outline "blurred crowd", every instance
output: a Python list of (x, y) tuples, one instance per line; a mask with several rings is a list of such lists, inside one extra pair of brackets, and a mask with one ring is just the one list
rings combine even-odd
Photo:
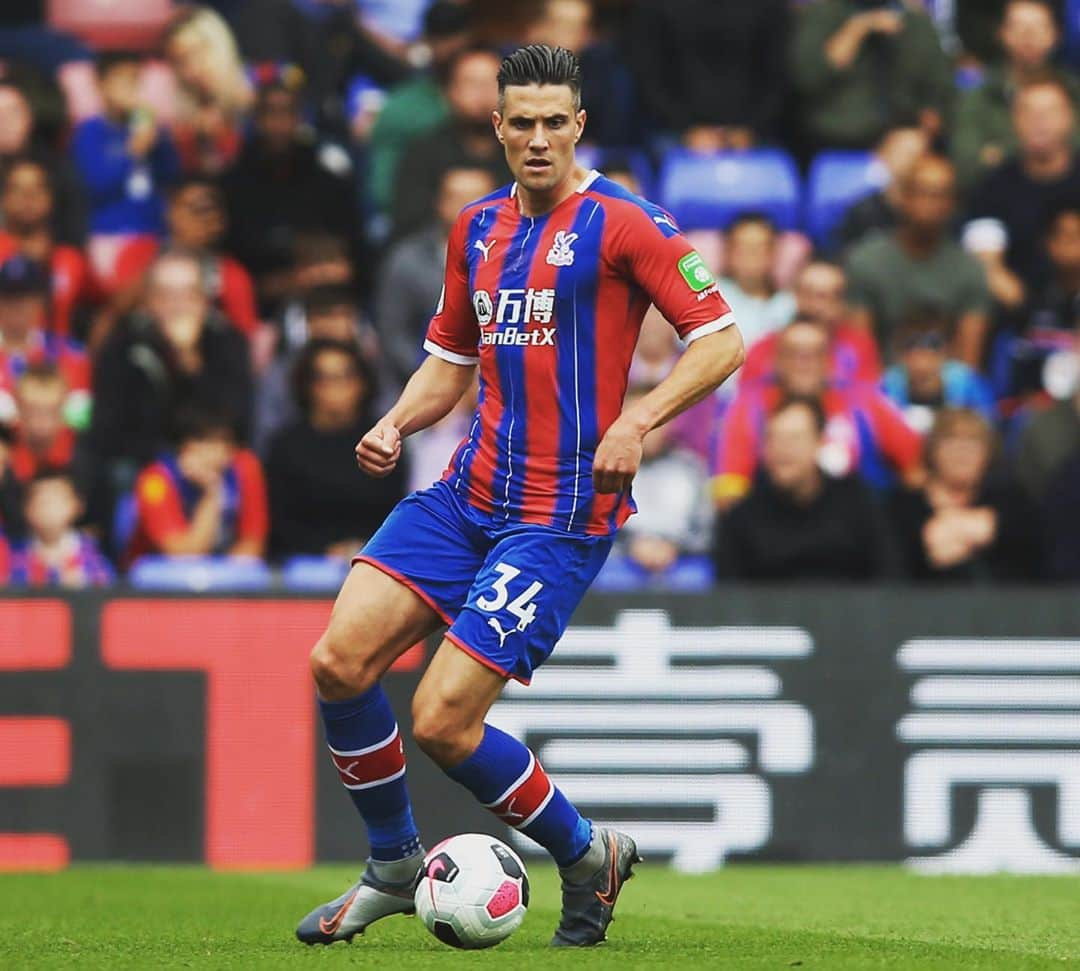
[[(634, 490), (640, 511), (623, 530), (600, 585), (699, 589), (717, 580), (1063, 581), (1080, 579), (1080, 59), (1062, 4), (1039, 0), (758, 0), (754, 3), (644, 0), (223, 0), (206, 6), (119, 0), (109, 5), (11, 0), (0, 11), (0, 584), (81, 587), (109, 583), (152, 558), (211, 557), (279, 565), (307, 558), (344, 565), (406, 491), (432, 483), (468, 425), (476, 395), (410, 442), (404, 463), (385, 480), (359, 475), (352, 448), (419, 363), (423, 334), (441, 288), (448, 230), (461, 206), (511, 180), (490, 125), (501, 54), (527, 41), (563, 45), (581, 55), (588, 120), (581, 154), (612, 178), (663, 203), (664, 162), (682, 152), (720, 161), (778, 149), (804, 174), (827, 155), (865, 160), (873, 184), (842, 205), (824, 232), (785, 224), (756, 206), (687, 233), (717, 275), (749, 347), (746, 367), (715, 395), (648, 437)], [(681, 346), (655, 308), (645, 320), (627, 394), (644, 395), (671, 370)]]

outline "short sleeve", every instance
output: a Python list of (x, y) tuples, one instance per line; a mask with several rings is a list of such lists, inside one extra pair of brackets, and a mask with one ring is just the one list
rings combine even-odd
[(250, 450), (239, 450), (234, 460), (239, 490), (239, 510), (236, 539), (241, 540), (252, 540), (262, 543), (266, 541), (269, 530), (268, 500), (264, 474), (258, 458)]
[(479, 362), (478, 350), (480, 330), (471, 304), (465, 242), (471, 215), (467, 209), (461, 213), (451, 231), (447, 247), (447, 258), (443, 289), (428, 328), (424, 348), (429, 354), (458, 365), (475, 365)]
[(677, 230), (671, 217), (658, 207), (650, 206), (646, 209), (628, 203), (620, 207), (619, 218), (622, 224), (617, 235), (618, 256), (627, 274), (649, 297), (686, 343), (723, 329), (735, 323), (735, 319), (704, 259)]
[(140, 527), (155, 549), (159, 551), (165, 538), (184, 532), (188, 527), (179, 496), (172, 482), (159, 468), (151, 467), (140, 474), (135, 490)]

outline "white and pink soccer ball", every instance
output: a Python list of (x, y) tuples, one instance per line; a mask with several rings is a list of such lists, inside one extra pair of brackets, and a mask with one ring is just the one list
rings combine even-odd
[(478, 949), (494, 946), (509, 937), (523, 922), (529, 899), (529, 882), (524, 864), (514, 851), (494, 837), (476, 833), (454, 836), (436, 845), (424, 858), (423, 873), (415, 892), (416, 913), (429, 931), (443, 943), (462, 949)]

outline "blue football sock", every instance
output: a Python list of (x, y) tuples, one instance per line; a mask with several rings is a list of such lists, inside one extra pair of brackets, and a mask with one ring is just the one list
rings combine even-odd
[(515, 738), (486, 723), (484, 734), (479, 747), (462, 763), (446, 771), (449, 776), (470, 790), (477, 799), (509, 825), (524, 833), (550, 852), (559, 866), (566, 867), (582, 857), (588, 848), (591, 837), (591, 822), (582, 817), (561, 791), (553, 784), (531, 751)]
[(342, 781), (366, 824), (373, 860), (390, 861), (406, 858), (418, 852), (421, 844), (413, 818), (405, 778), (405, 758), (398, 726), (389, 702), (381, 686), (377, 685), (365, 693), (354, 698), (338, 702), (319, 701), (328, 747)]

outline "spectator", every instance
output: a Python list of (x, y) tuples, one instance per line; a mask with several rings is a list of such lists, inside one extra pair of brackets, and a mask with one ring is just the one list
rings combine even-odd
[(817, 460), (824, 443), (826, 416), (817, 398), (782, 398), (765, 423), (762, 447), (762, 465), (747, 496), (730, 511), (720, 525), (715, 550), (718, 576), (746, 580), (869, 581), (883, 577), (888, 569), (886, 534), (873, 498), (857, 475), (834, 478), (822, 472)]
[(1049, 480), (1043, 505), (1047, 574), (1051, 579), (1059, 581), (1080, 581), (1080, 449), (1065, 460)]
[(349, 241), (355, 254), (357, 233), (357, 209), (349, 156), (337, 145), (316, 143), (303, 125), (298, 94), (282, 83), (271, 83), (259, 89), (253, 131), (238, 160), (222, 183), (229, 208), (229, 232), (227, 248), (252, 272), (261, 291), (264, 277), (288, 267), (298, 233), (317, 230), (335, 234)]
[(182, 249), (198, 257), (202, 264), (204, 289), (224, 317), (250, 338), (259, 326), (253, 283), (244, 265), (220, 250), (227, 228), (226, 207), (221, 191), (216, 183), (201, 176), (184, 178), (170, 190), (167, 213), (168, 235), (162, 240), (145, 236), (128, 242), (116, 256), (115, 283), (118, 290), (111, 307), (113, 314), (120, 315), (132, 309), (143, 295), (146, 272), (163, 247)]
[(1016, 488), (989, 477), (995, 438), (990, 424), (974, 411), (948, 407), (940, 412), (925, 445), (927, 479), (922, 489), (895, 495), (892, 510), (907, 578), (919, 581), (1014, 581), (1033, 578), (1040, 560), (1040, 540), (1034, 508)]
[[(672, 437), (670, 424), (651, 430), (643, 439), (641, 464), (634, 480), (634, 494), (639, 513), (628, 521), (619, 534), (618, 549), (635, 563), (651, 573), (662, 573), (674, 564), (680, 555), (707, 553), (711, 531), (713, 507), (709, 496), (707, 468), (703, 460), (692, 451), (678, 446)], [(650, 384), (631, 386), (627, 396), (627, 404), (638, 399), (652, 389)]]
[(129, 564), (145, 554), (264, 556), (268, 532), (268, 504), (263, 470), (254, 453), (236, 446), (231, 417), (217, 410), (192, 406), (178, 410), (176, 419), (175, 448), (141, 471), (134, 490), (137, 507), (137, 524), (126, 559)]
[(402, 153), (410, 141), (442, 125), (449, 117), (450, 111), (443, 93), (449, 63), (468, 45), (471, 32), (471, 18), (467, 7), (441, 0), (432, 4), (425, 15), (424, 36), (432, 57), (428, 68), (391, 89), (371, 132), (367, 171), (368, 194), (377, 211), (388, 212), (392, 205), (394, 176)]
[(643, 188), (628, 159), (618, 153), (605, 153), (602, 166), (605, 177), (621, 186), (633, 194), (639, 196), (643, 195)]
[(18, 254), (0, 264), (0, 422), (8, 423), (16, 418), (15, 390), (19, 378), (28, 368), (37, 365), (54, 365), (63, 377), (68, 389), (64, 410), (66, 420), (73, 428), (84, 428), (89, 421), (92, 403), (90, 362), (80, 348), (71, 341), (46, 330), (49, 282), (46, 268)]
[(713, 498), (722, 509), (744, 495), (750, 487), (760, 456), (761, 441), (768, 416), (785, 397), (807, 397), (819, 399), (827, 417), (821, 458), (826, 471), (838, 477), (858, 470), (868, 485), (883, 491), (893, 484), (897, 475), (906, 483), (918, 482), (921, 471), (921, 439), (879, 389), (869, 384), (836, 385), (829, 382), (829, 338), (823, 326), (798, 319), (782, 331), (777, 344), (775, 378), (752, 385), (744, 382), (723, 419), (714, 464)]
[(719, 280), (718, 284), (734, 315), (747, 347), (765, 336), (782, 328), (794, 318), (796, 310), (795, 297), (787, 291), (778, 291), (773, 282), (773, 267), (775, 259), (777, 236), (775, 227), (767, 216), (753, 213), (738, 216), (727, 229), (726, 275)]
[(11, 466), (17, 481), (26, 484), (43, 468), (68, 468), (75, 459), (76, 436), (64, 419), (64, 407), (68, 390), (63, 377), (53, 364), (43, 364), (28, 367), (18, 380), (17, 391), (18, 423), (10, 458)]
[(924, 11), (909, 3), (902, 8), (872, 7), (854, 0), (819, 0), (796, 14), (791, 65), (792, 80), (802, 100), (800, 112), (812, 149), (827, 147), (867, 148), (904, 118), (917, 117), (931, 138), (939, 133), (952, 95), (951, 67), (940, 46), (934, 27)]
[(929, 151), (930, 141), (925, 130), (915, 125), (900, 125), (885, 132), (874, 148), (874, 163), (878, 177), (883, 183), (882, 188), (859, 199), (848, 209), (835, 232), (838, 250), (845, 251), (875, 230), (891, 231), (896, 226), (901, 203), (901, 188), (917, 161)]
[(896, 333), (894, 358), (897, 362), (884, 374), (883, 391), (903, 411), (908, 424), (924, 435), (929, 432), (937, 412), (944, 407), (970, 408), (992, 422), (996, 417), (993, 396), (988, 384), (978, 373), (960, 361), (949, 359), (947, 352), (948, 323), (932, 316), (916, 316), (904, 322)]
[(409, 462), (409, 477), (408, 492), (427, 488), (440, 479), (448, 466), (448, 457), (453, 455), (463, 439), (467, 437), (475, 420), (478, 392), (478, 382), (474, 381), (448, 415), (435, 424), (408, 437), (405, 446)]
[(90, 205), (90, 231), (96, 234), (155, 234), (163, 229), (163, 191), (179, 174), (179, 160), (170, 135), (157, 125), (151, 109), (140, 104), (138, 88), (142, 62), (136, 54), (103, 54), (98, 61), (97, 69), (104, 110), (102, 114), (84, 120), (75, 129), (72, 145), (72, 153)]
[(408, 470), (400, 463), (388, 477), (376, 480), (358, 473), (353, 452), (356, 443), (379, 417), (372, 407), (375, 389), (374, 375), (352, 342), (313, 340), (302, 352), (295, 368), (295, 398), (301, 417), (278, 432), (270, 445), (267, 473), (271, 495), (272, 551), (281, 556), (306, 553), (348, 558), (370, 537), (404, 494)]
[(640, 136), (640, 121), (637, 117), (631, 74), (612, 46), (597, 34), (594, 23), (594, 6), (591, 0), (543, 0), (538, 16), (525, 31), (523, 44), (542, 43), (571, 50), (578, 56), (581, 67), (582, 86), (581, 91), (582, 105), (588, 113), (589, 125), (583, 137), (586, 142), (600, 145), (621, 147), (636, 143)]
[[(1080, 386), (1071, 397), (1057, 402), (1047, 410), (1035, 413), (1021, 433), (1017, 455), (1014, 465), (1019, 483), (1032, 501), (1041, 502), (1045, 495), (1048, 484), (1069, 456), (1080, 448)], [(1080, 321), (1074, 333), (1074, 352), (1080, 357)]]
[(1071, 349), (1076, 326), (1080, 319), (1080, 200), (1073, 200), (1051, 215), (1045, 235), (1046, 250), (1050, 261), (1052, 277), (1044, 287), (1030, 294), (1023, 308), (1016, 315), (1010, 315), (1011, 333), (1007, 334), (1007, 391), (1023, 400), (1044, 389), (1043, 368), (1050, 356)]
[(1076, 122), (1069, 91), (1057, 75), (1040, 75), (1026, 81), (1013, 97), (1012, 118), (1019, 146), (1017, 155), (987, 174), (974, 191), (964, 238), (965, 246), (984, 262), (992, 294), (999, 303), (1008, 308), (1020, 307), (1029, 291), (1038, 290), (1049, 278), (1048, 260), (1040, 241), (1047, 216), (1066, 200), (1080, 197), (1080, 162), (1072, 146)]
[(756, 141), (773, 139), (778, 135), (785, 93), (788, 4), (783, 0), (766, 0), (756, 3), (718, 3), (700, 0), (674, 5), (655, 0), (635, 4), (629, 27), (629, 62), (634, 70), (640, 95), (655, 125), (664, 130), (681, 134), (687, 145), (705, 149), (744, 148)]
[[(1044, 74), (1051, 65), (1052, 56), (1058, 44), (1059, 34), (1054, 12), (1047, 0), (1009, 0), (1004, 7), (997, 36), (1004, 56), (1003, 64), (986, 67), (981, 85), (961, 93), (956, 112), (956, 123), (951, 135), (952, 153), (961, 187), (966, 191), (1016, 151), (1018, 144), (1012, 121), (1012, 101), (1016, 92), (1030, 78)], [(1080, 101), (1080, 85), (1072, 75), (1062, 74), (1062, 80), (1069, 92), (1074, 105)]]
[(15, 436), (13, 426), (0, 422), (0, 582), (6, 574), (3, 559), (7, 551), (5, 539), (12, 539), (23, 535), (22, 496), (21, 487), (14, 474), (11, 458)]
[(951, 163), (941, 157), (927, 156), (917, 161), (900, 191), (900, 223), (893, 232), (874, 234), (850, 250), (847, 259), (849, 301), (854, 308), (853, 323), (873, 329), (883, 350), (891, 348), (896, 327), (913, 311), (932, 311), (957, 323), (952, 335), (953, 356), (975, 368), (981, 367), (988, 326), (990, 298), (982, 266), (948, 236), (948, 228), (955, 209), (955, 178)]
[(83, 502), (72, 474), (63, 468), (43, 467), (36, 472), (26, 488), (24, 513), (28, 536), (26, 542), (16, 549), (12, 558), (11, 580), (15, 583), (36, 587), (57, 586), (72, 589), (108, 585), (114, 578), (112, 569), (91, 536), (75, 527), (83, 513)]
[(395, 236), (401, 237), (421, 228), (429, 220), (444, 171), (454, 167), (480, 167), (489, 171), (498, 186), (511, 181), (501, 145), (491, 136), (491, 116), (497, 105), (497, 75), (501, 61), (495, 52), (482, 49), (471, 49), (461, 53), (449, 64), (445, 93), (451, 115), (444, 124), (411, 142), (402, 153), (394, 179), (392, 222)]
[(156, 259), (149, 272), (144, 309), (127, 317), (103, 346), (95, 370), (95, 386), (99, 389), (90, 436), (95, 454), (104, 459), (129, 459), (141, 464), (152, 459), (169, 437), (171, 419), (185, 403), (219, 410), (231, 416), (238, 441), (245, 441), (250, 430), (253, 388), (247, 340), (212, 311), (203, 286), (199, 258), (180, 251), (166, 251)]
[[(808, 262), (795, 279), (794, 290), (797, 318), (820, 324), (830, 338), (831, 351), (830, 380), (840, 384), (858, 381), (876, 383), (881, 376), (881, 364), (876, 342), (869, 331), (849, 324), (846, 300), (846, 280), (844, 270), (837, 264), (819, 259)], [(774, 369), (779, 331), (765, 336), (749, 347), (746, 361), (740, 371), (740, 381), (753, 382), (769, 377)]]
[(391, 383), (402, 388), (421, 360), (423, 338), (440, 294), (444, 275), (448, 234), (459, 212), (468, 204), (491, 193), (496, 186), (489, 171), (482, 168), (450, 167), (442, 174), (432, 221), (393, 246), (379, 275), (376, 296), (376, 323)]
[(651, 305), (644, 318), (632, 360), (629, 381), (630, 385), (655, 385), (661, 381), (669, 374), (680, 355), (677, 334), (655, 305)]
[(66, 157), (43, 146), (35, 140), (35, 118), (27, 97), (19, 86), (6, 79), (0, 79), (0, 171), (14, 159), (29, 156), (39, 163), (47, 172), (54, 196), (49, 228), (54, 239), (59, 243), (81, 246), (86, 238), (85, 207), (78, 178), (73, 166)]
[[(360, 312), (351, 289), (339, 284), (327, 284), (309, 289), (303, 299), (306, 328), (306, 342), (327, 340), (348, 343), (356, 347), (364, 354), (366, 344), (372, 343), (363, 339), (365, 328), (361, 321)], [(274, 360), (258, 382), (255, 419), (256, 428), (255, 437), (256, 449), (260, 455), (265, 454), (268, 443), (278, 429), (297, 420), (301, 415), (296, 409), (292, 377), (306, 344), (288, 349)]]
[(346, 287), (355, 301), (357, 286), (353, 265), (346, 242), (340, 237), (318, 232), (306, 232), (298, 235), (292, 248), (289, 265), (273, 275), (273, 288), (279, 302), (278, 320), (281, 334), (279, 353), (289, 354), (303, 346), (309, 336), (305, 312), (306, 297), (309, 291), (326, 286)]
[(49, 172), (40, 162), (25, 156), (9, 160), (0, 179), (0, 210), (4, 228), (0, 233), (0, 263), (17, 253), (49, 267), (51, 273), (49, 331), (64, 337), (73, 333), (76, 309), (93, 295), (89, 266), (81, 250), (71, 245), (56, 242), (51, 229), (54, 197)]
[(220, 15), (207, 6), (193, 5), (179, 10), (166, 29), (163, 41), (165, 55), (179, 82), (181, 98), (178, 119), (173, 131), (184, 172), (216, 177), (220, 175), (238, 156), (241, 145), (241, 124), (254, 99), (231, 31)]

